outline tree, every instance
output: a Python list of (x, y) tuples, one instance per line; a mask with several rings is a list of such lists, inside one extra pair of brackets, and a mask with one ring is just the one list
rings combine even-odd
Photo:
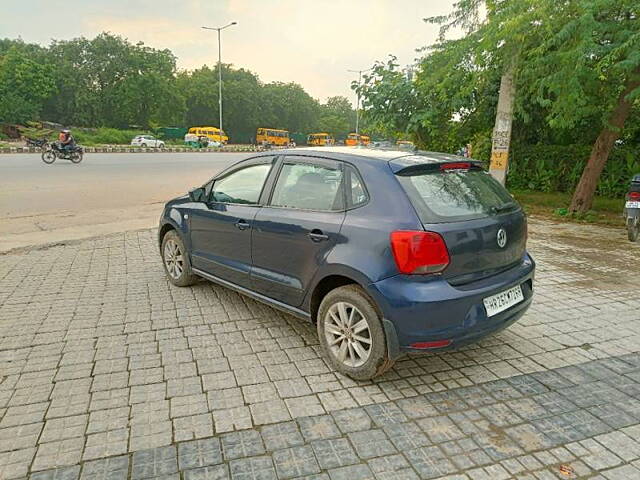
[(291, 132), (308, 132), (316, 130), (319, 112), (319, 103), (314, 99), (298, 84), (294, 83), (272, 82), (262, 87), (260, 102), (261, 100), (262, 111), (260, 119), (263, 126), (285, 129)]
[[(549, 106), (547, 121), (552, 126), (569, 127), (586, 118), (592, 118), (599, 132), (571, 202), (570, 211), (583, 212), (590, 210), (599, 178), (615, 143), (619, 138), (640, 97), (640, 29), (639, 6), (637, 0), (601, 0), (595, 1), (577, 0), (557, 6), (555, 14), (548, 23), (550, 32), (545, 41), (527, 54), (526, 61), (532, 64), (526, 77), (530, 82), (530, 95), (540, 103)], [(550, 10), (554, 5), (548, 0)]]
[(391, 56), (386, 62), (376, 62), (370, 72), (363, 75), (361, 85), (352, 84), (352, 88), (361, 94), (364, 109), (363, 120), (368, 124), (369, 128), (380, 132), (386, 136), (394, 137), (399, 133), (410, 133), (419, 138), (421, 132), (419, 114), (424, 111), (424, 104), (417, 91), (409, 71), (400, 69), (396, 56)]
[[(452, 27), (462, 28), (466, 34), (462, 39), (448, 40), (442, 36), (436, 44), (426, 48), (413, 87), (397, 88), (404, 84), (399, 68), (391, 62), (385, 66), (379, 63), (363, 88), (368, 117), (387, 127), (406, 128), (421, 146), (430, 143), (447, 145), (474, 137), (480, 141), (491, 129), (486, 112), (495, 111), (501, 76), (506, 76), (515, 91), (513, 108), (505, 108), (514, 112), (514, 136), (530, 142), (555, 141), (564, 144), (579, 141), (593, 141), (593, 148), (571, 204), (573, 211), (584, 211), (590, 208), (598, 179), (613, 146), (621, 138), (626, 139), (623, 129), (630, 118), (637, 138), (639, 118), (637, 112), (639, 104), (640, 25), (637, 0), (506, 0), (502, 1), (460, 0), (450, 15), (426, 20), (441, 25), (443, 35)], [(401, 108), (405, 103), (413, 103), (413, 107)]]
[(330, 133), (336, 138), (346, 137), (352, 130), (355, 123), (355, 112), (347, 98), (342, 96), (335, 96), (327, 99), (327, 102), (320, 107), (320, 116), (318, 124), (319, 131)]
[(148, 47), (141, 43), (133, 44), (119, 36), (104, 33), (91, 40), (82, 37), (67, 41), (53, 42), (49, 50), (49, 56), (55, 68), (59, 95), (50, 98), (45, 111), (50, 118), (62, 123), (89, 126), (125, 127), (129, 125), (149, 126), (155, 122), (183, 122), (184, 102), (174, 89), (176, 65), (176, 59), (169, 50), (159, 50)]
[(51, 67), (45, 64), (39, 64), (32, 60), (16, 46), (11, 46), (0, 58), (0, 122), (15, 123), (20, 123), (39, 118), (45, 101), (56, 90)]

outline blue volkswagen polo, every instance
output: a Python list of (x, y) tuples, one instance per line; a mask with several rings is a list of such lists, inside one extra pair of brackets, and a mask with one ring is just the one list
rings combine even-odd
[(526, 251), (527, 225), (525, 215), (511, 195), (473, 160), (440, 153), (395, 151), (345, 147), (325, 148), (267, 151), (235, 164), (203, 185), (167, 203), (160, 220), (159, 239), (161, 258), (170, 283), (186, 287), (203, 278), (231, 288), (284, 311), (314, 322), (327, 360), (336, 370), (355, 379), (370, 379), (386, 371), (402, 353), (456, 348), (507, 327), (521, 317), (531, 303), (535, 263)]

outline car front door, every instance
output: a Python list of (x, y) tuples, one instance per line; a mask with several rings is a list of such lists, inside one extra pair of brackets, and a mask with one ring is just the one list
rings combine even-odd
[(292, 306), (300, 306), (306, 291), (317, 270), (339, 239), (340, 230), (345, 216), (344, 207), (343, 168), (339, 162), (309, 157), (289, 156), (279, 162), (279, 171), (270, 201), (257, 212), (253, 223), (251, 284), (254, 291)]
[(249, 161), (215, 179), (207, 195), (207, 200), (191, 210), (190, 226), (191, 238), (191, 256), (192, 266), (196, 269), (243, 287), (248, 287), (250, 282), (249, 273), (251, 266), (251, 234), (254, 217), (260, 208), (259, 201), (262, 190), (273, 164), (273, 156)]

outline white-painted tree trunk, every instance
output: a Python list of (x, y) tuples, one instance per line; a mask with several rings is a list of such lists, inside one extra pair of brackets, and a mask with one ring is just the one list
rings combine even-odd
[(508, 165), (508, 158), (512, 126), (515, 91), (514, 79), (515, 67), (513, 61), (507, 68), (503, 74), (501, 80), (496, 116), (495, 124), (492, 136), (492, 149), (489, 173), (503, 185), (505, 184)]

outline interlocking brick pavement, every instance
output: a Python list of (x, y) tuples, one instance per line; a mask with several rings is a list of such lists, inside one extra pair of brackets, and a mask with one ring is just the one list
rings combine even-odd
[(190, 288), (175, 288), (166, 281), (160, 263), (154, 231), (129, 232), (70, 244), (13, 252), (0, 256), (0, 479), (26, 478), (41, 479), (290, 479), (451, 479), (640, 478), (640, 303), (634, 275), (640, 268), (640, 247), (624, 242), (618, 231), (586, 226), (561, 226), (533, 219), (529, 246), (538, 263), (534, 304), (522, 320), (509, 329), (459, 351), (402, 358), (387, 375), (372, 382), (356, 382), (333, 372), (320, 356), (314, 327), (207, 281)]

